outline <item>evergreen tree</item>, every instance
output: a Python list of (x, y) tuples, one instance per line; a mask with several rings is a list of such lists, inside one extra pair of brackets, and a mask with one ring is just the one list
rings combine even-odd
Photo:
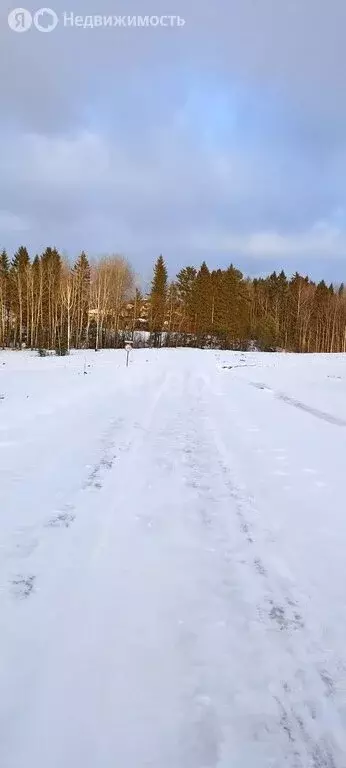
[(155, 264), (150, 296), (150, 303), (151, 319), (150, 328), (153, 338), (154, 346), (160, 346), (164, 327), (166, 308), (168, 276), (167, 269), (162, 255), (160, 255)]
[[(344, 284), (337, 286), (321, 281), (317, 285), (308, 277), (296, 273), (288, 280), (283, 270), (260, 278), (245, 278), (233, 264), (226, 269), (216, 269), (211, 272), (204, 261), (198, 271), (192, 266), (183, 267), (168, 287), (167, 270), (162, 256), (156, 261), (151, 289), (147, 299), (143, 299), (139, 290), (135, 290), (132, 270), (122, 258), (106, 257), (90, 267), (86, 254), (82, 252), (72, 268), (62, 260), (56, 248), (47, 248), (40, 257), (36, 256), (31, 265), (27, 249), (21, 245), (10, 263), (6, 251), (0, 252), (0, 346), (15, 344), (20, 346), (25, 342), (35, 348), (81, 347), (95, 339), (95, 346), (116, 346), (122, 343), (123, 331), (140, 328), (139, 317), (148, 322), (153, 343), (160, 344), (162, 331), (166, 330), (166, 345), (191, 344), (237, 348), (254, 340), (264, 349), (280, 346), (292, 351), (321, 352), (346, 352), (346, 297)], [(135, 291), (135, 299), (128, 303)]]
[(194, 328), (196, 311), (195, 300), (196, 295), (195, 286), (197, 271), (193, 266), (187, 266), (178, 273), (176, 282), (177, 288), (177, 299), (179, 307), (179, 332), (192, 334)]
[(0, 273), (3, 275), (8, 275), (9, 273), (10, 263), (5, 249), (4, 248), (0, 255)]
[(211, 287), (211, 274), (204, 260), (199, 270), (196, 277), (194, 294), (195, 312), (195, 325), (196, 341), (197, 345), (203, 347), (206, 343), (208, 334), (211, 330), (213, 307)]

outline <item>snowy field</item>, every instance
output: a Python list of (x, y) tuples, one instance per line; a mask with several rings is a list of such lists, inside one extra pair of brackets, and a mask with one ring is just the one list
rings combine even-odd
[(0, 768), (295, 768), (346, 768), (346, 355), (306, 356), (183, 350), (135, 350), (126, 369), (124, 351), (74, 353), (68, 358), (40, 358), (32, 353), (0, 352)]

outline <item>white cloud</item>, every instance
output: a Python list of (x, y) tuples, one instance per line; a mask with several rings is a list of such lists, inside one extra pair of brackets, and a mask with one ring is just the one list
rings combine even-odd
[(346, 253), (346, 229), (338, 228), (333, 222), (334, 216), (332, 215), (330, 221), (319, 221), (307, 230), (293, 234), (286, 234), (275, 231), (261, 231), (242, 234), (234, 232), (228, 233), (215, 231), (202, 233), (198, 232), (191, 235), (190, 246), (199, 250), (210, 250), (213, 246), (221, 253), (232, 253), (236, 252), (247, 257), (256, 258), (276, 259), (281, 258), (287, 263), (291, 259), (304, 256), (309, 258), (330, 257), (344, 258)]

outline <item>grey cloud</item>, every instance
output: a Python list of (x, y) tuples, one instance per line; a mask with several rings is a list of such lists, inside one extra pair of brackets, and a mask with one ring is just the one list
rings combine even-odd
[[(58, 28), (47, 36), (34, 30), (18, 36), (7, 28), (6, 15), (2, 12), (0, 32), (0, 100), (3, 120), (0, 130), (0, 244), (15, 247), (22, 238), (35, 250), (52, 241), (71, 253), (83, 247), (98, 252), (121, 249), (146, 271), (148, 262), (163, 250), (173, 270), (185, 257), (197, 263), (207, 254), (213, 264), (239, 257), (241, 264), (284, 264), (305, 263), (307, 269), (318, 272), (322, 263), (329, 264), (328, 271), (341, 271), (345, 225), (346, 195), (346, 103), (343, 96), (346, 84), (346, 48), (344, 44), (346, 5), (343, 0), (290, 0), (284, 3), (271, 0), (199, 0), (145, 0), (116, 3), (86, 0), (70, 9), (76, 14), (126, 14), (174, 13), (187, 19), (184, 29), (113, 29), (87, 30)], [(235, 87), (242, 88), (248, 101), (236, 117), (235, 133), (229, 125), (222, 131), (214, 120), (215, 137), (209, 144), (203, 130), (211, 121), (209, 110), (218, 111), (213, 99), (214, 84), (231, 97)], [(312, 243), (309, 252), (309, 232), (322, 221), (338, 234), (330, 240), (330, 260)], [(199, 112), (187, 121), (190, 94), (196, 90), (201, 94)], [(270, 249), (270, 254), (250, 250), (254, 239)], [(59, 15), (69, 7), (62, 0), (51, 0)]]

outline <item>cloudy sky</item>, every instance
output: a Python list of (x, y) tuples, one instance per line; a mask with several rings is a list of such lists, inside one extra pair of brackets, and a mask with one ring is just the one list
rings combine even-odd
[[(252, 275), (283, 267), (290, 273), (298, 270), (336, 281), (346, 278), (346, 0), (136, 0), (51, 0), (60, 20), (55, 30), (45, 35), (33, 27), (21, 35), (9, 29), (6, 16), (13, 6), (4, 4), (0, 12), (0, 246), (12, 250), (24, 242), (35, 253), (52, 243), (72, 258), (83, 248), (92, 255), (118, 252), (127, 256), (146, 281), (153, 261), (162, 251), (172, 275), (185, 263), (225, 266), (232, 261)], [(76, 14), (179, 15), (187, 21), (184, 26), (145, 28), (66, 28), (63, 24), (63, 12)], [(41, 6), (25, 4), (32, 14)]]

